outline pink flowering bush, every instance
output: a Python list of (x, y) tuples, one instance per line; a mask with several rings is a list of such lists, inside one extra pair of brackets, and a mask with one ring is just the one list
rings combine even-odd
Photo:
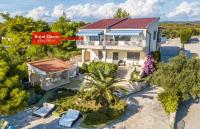
[(144, 63), (143, 72), (144, 76), (147, 76), (151, 74), (156, 70), (155, 65), (156, 61), (154, 59), (152, 55), (148, 55), (147, 58), (147, 59)]

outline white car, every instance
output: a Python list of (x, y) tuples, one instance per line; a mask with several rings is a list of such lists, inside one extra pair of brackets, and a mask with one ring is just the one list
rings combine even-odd
[(64, 126), (70, 128), (71, 128), (73, 124), (80, 116), (80, 111), (71, 109), (69, 109), (66, 114), (65, 114), (61, 117), (59, 121), (59, 125)]
[(45, 117), (49, 114), (55, 109), (55, 105), (53, 104), (47, 103), (43, 103), (43, 106), (35, 111), (34, 113), (33, 111), (33, 115), (41, 117)]

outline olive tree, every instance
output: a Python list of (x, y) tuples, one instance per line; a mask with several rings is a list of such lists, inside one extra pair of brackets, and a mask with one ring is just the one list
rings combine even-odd
[(192, 35), (192, 30), (190, 29), (182, 29), (180, 32), (180, 38), (182, 46), (182, 49), (184, 49), (184, 44), (188, 43), (188, 42), (190, 39)]
[[(158, 86), (163, 88), (165, 93), (169, 93), (167, 94), (171, 96), (171, 98), (176, 98), (173, 96), (177, 96), (178, 99), (174, 99), (178, 101), (178, 102), (185, 101), (191, 98), (191, 97), (195, 99), (196, 98), (200, 96), (200, 59), (196, 58), (187, 59), (183, 52), (181, 52), (178, 56), (170, 60), (169, 63), (160, 63), (156, 72), (153, 73), (151, 80), (151, 82)], [(161, 99), (165, 99), (164, 96), (163, 98), (159, 98)], [(165, 102), (167, 101), (162, 101)]]

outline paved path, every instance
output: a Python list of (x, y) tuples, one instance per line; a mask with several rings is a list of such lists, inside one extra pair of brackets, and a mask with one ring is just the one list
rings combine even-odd
[[(178, 124), (177, 129), (200, 129), (200, 102), (192, 100), (188, 100), (190, 101), (185, 102), (182, 104), (180, 106), (179, 110), (178, 110), (176, 119)], [(184, 124), (186, 125), (184, 126), (186, 127), (182, 128)]]
[(117, 129), (123, 128), (124, 127), (127, 129), (169, 129), (169, 118), (165, 112), (164, 111), (156, 97), (159, 90), (156, 88), (148, 88), (143, 91), (134, 95), (129, 96), (129, 102), (131, 102), (132, 103), (128, 105), (126, 113), (125, 113), (120, 121), (116, 123), (112, 124)]

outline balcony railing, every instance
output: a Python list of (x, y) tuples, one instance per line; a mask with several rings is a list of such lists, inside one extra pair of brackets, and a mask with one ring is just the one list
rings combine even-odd
[(146, 47), (146, 43), (144, 39), (143, 41), (133, 42), (135, 41), (88, 41), (90, 42), (86, 41), (78, 41), (76, 42), (78, 47), (81, 48), (88, 48), (86, 47), (91, 48), (89, 47), (94, 48), (109, 48), (107, 49), (112, 48), (119, 48), (119, 49), (123, 47), (123, 49), (130, 48), (138, 47), (142, 48)]
[(79, 45), (89, 45), (96, 46), (103, 45), (102, 42), (96, 41), (77, 41), (76, 44)]
[(107, 46), (132, 46), (145, 47), (145, 42), (140, 41), (142, 42), (127, 41), (103, 41), (102, 45), (103, 44), (105, 44)]

